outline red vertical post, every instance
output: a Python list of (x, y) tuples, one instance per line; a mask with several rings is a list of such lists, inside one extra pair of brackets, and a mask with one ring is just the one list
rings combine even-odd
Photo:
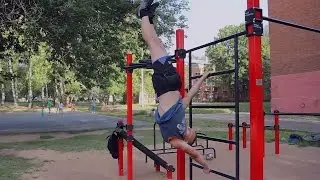
[(123, 149), (124, 143), (123, 145), (123, 140), (124, 139), (120, 138), (118, 140), (118, 160), (119, 172), (119, 176), (124, 176), (123, 161)]
[[(127, 125), (131, 126), (133, 124), (132, 109), (132, 99), (133, 95), (132, 84), (132, 71), (128, 70), (127, 71)], [(127, 157), (128, 161), (127, 166), (128, 174), (127, 172), (128, 178), (128, 180), (133, 180), (133, 154), (132, 156), (133, 150), (133, 146), (132, 141), (128, 141), (127, 144)], [(127, 66), (131, 65), (132, 63), (132, 53), (127, 53)], [(128, 137), (132, 136), (133, 134), (132, 130), (128, 129), (127, 133)]]
[[(280, 147), (279, 146), (280, 142), (280, 138), (279, 125), (279, 116), (280, 115), (276, 114), (274, 116), (274, 125), (275, 141), (275, 154), (279, 154)], [(274, 111), (274, 113), (279, 113), (279, 111)]]
[[(180, 149), (178, 149), (177, 152), (177, 180), (185, 180), (185, 152)], [(179, 74), (181, 79), (182, 85), (180, 91), (181, 97), (183, 97), (185, 96), (185, 92), (184, 73), (184, 58), (178, 57), (176, 57), (177, 65), (177, 71)], [(176, 48), (179, 49), (184, 49), (184, 30), (182, 29), (178, 29), (176, 32)]]
[(248, 123), (244, 122), (242, 124), (243, 129), (242, 134), (243, 132), (243, 138), (242, 136), (243, 140), (243, 146), (244, 150), (246, 147), (247, 139), (246, 134), (247, 124)]
[(160, 165), (155, 164), (154, 167), (155, 165), (156, 172), (160, 172)]
[[(233, 140), (233, 135), (232, 128), (233, 130), (233, 125), (234, 124), (230, 123), (228, 125), (228, 140), (231, 141)], [(229, 144), (229, 150), (232, 150), (233, 149), (233, 145), (231, 144)]]
[[(263, 161), (264, 133), (263, 102), (262, 67), (261, 44), (261, 36), (256, 35), (248, 36), (249, 60), (249, 83), (250, 105), (250, 159), (250, 180), (263, 180)], [(259, 8), (259, 0), (247, 0), (247, 5), (248, 9), (256, 7)], [(253, 29), (253, 25), (247, 27)]]
[(173, 178), (173, 173), (171, 171), (167, 170), (167, 180), (172, 180)]

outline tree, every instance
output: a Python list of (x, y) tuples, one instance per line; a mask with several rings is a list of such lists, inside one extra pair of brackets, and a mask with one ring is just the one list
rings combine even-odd
[(43, 42), (38, 45), (37, 51), (35, 51), (31, 49), (30, 51), (31, 53), (29, 61), (28, 76), (28, 89), (29, 87), (28, 94), (29, 108), (33, 107), (32, 106), (33, 97), (33, 91), (41, 91), (42, 99), (43, 102), (44, 100), (44, 89), (46, 85), (50, 82), (49, 78), (52, 72), (52, 63), (48, 61), (48, 60), (51, 55), (51, 50), (49, 46), (45, 43)]
[[(206, 67), (208, 71), (214, 69), (217, 71), (232, 69), (234, 68), (234, 40), (229, 40), (208, 48), (206, 51), (206, 55), (209, 59), (210, 65)], [(247, 94), (248, 80), (249, 63), (248, 60), (248, 46), (247, 37), (243, 36), (239, 38), (239, 47), (238, 45), (239, 53), (239, 79), (241, 83), (241, 89), (244, 94)], [(269, 94), (270, 88), (270, 59), (269, 40), (269, 36), (262, 36), (262, 51), (264, 79), (264, 86), (266, 94)], [(230, 97), (234, 90), (234, 76), (227, 75), (223, 75), (212, 79), (214, 84), (219, 87), (223, 89), (229, 90)], [(243, 31), (245, 28), (244, 23), (239, 25), (229, 25), (219, 30), (218, 36), (214, 39), (220, 39), (227, 36)], [(248, 97), (242, 97), (245, 99)]]
[[(138, 4), (127, 1), (101, 0), (80, 0), (76, 1), (52, 0), (42, 0), (38, 1), (32, 0), (24, 1), (18, 0), (0, 4), (0, 8), (3, 16), (0, 17), (0, 24), (1, 32), (14, 32), (19, 41), (6, 38), (0, 37), (1, 42), (20, 42), (12, 44), (0, 44), (0, 59), (4, 59), (3, 53), (13, 49), (7, 58), (13, 59), (13, 72), (24, 75), (16, 81), (11, 78), (4, 79), (4, 75), (10, 74), (8, 66), (2, 68), (0, 79), (2, 81), (1, 90), (7, 88), (9, 80), (13, 81), (13, 86), (22, 86), (19, 88), (25, 95), (29, 94), (29, 101), (41, 91), (43, 97), (44, 87), (58, 96), (79, 93), (79, 89), (90, 89), (94, 87), (105, 90), (103, 92), (111, 95), (120, 96), (124, 94), (125, 78), (125, 72), (121, 68), (125, 62), (124, 52), (132, 51), (136, 56), (136, 60), (142, 59), (148, 55), (146, 44), (142, 39), (139, 20), (135, 14)], [(165, 0), (161, 2), (160, 11), (157, 12), (157, 32), (168, 45), (174, 33), (174, 27), (185, 27), (186, 19), (181, 12), (188, 9), (188, 1), (184, 0), (173, 1)], [(24, 58), (29, 70), (14, 70), (20, 60), (18, 57)], [(152, 93), (152, 84), (150, 78), (146, 78), (145, 87), (147, 92)], [(135, 83), (140, 83), (140, 72), (134, 74)], [(135, 93), (139, 92), (139, 84), (134, 89)], [(42, 52), (45, 47), (51, 52)], [(42, 66), (47, 66), (41, 72)], [(7, 64), (8, 60), (1, 64)], [(146, 77), (151, 73), (145, 73)], [(11, 93), (16, 95), (19, 93)]]

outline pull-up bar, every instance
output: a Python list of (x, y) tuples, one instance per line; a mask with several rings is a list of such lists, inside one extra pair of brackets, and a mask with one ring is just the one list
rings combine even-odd
[[(213, 173), (229, 179), (236, 180), (236, 178), (227, 174), (217, 171), (211, 169), (210, 172), (211, 173)], [(197, 164), (193, 163), (191, 163), (191, 165), (200, 169), (203, 169), (203, 167)]]
[[(153, 69), (152, 64), (152, 60), (147, 59), (145, 60), (139, 60), (139, 63), (132, 63), (129, 65), (123, 67), (123, 69), (127, 70), (142, 69), (140, 68), (147, 69)], [(176, 63), (176, 60), (172, 59), (171, 58), (170, 62), (175, 63)]]
[[(233, 73), (235, 70), (236, 69), (232, 69), (230, 70), (222, 71), (211, 73), (207, 76), (209, 77), (221, 75)], [(197, 79), (202, 77), (202, 75), (197, 75), (199, 76), (194, 76), (190, 78), (192, 79)]]
[(319, 33), (320, 33), (320, 30), (318, 29), (313, 28), (305, 26), (300, 25), (293, 23), (281, 20), (280, 20), (273, 18), (267, 17), (263, 17), (263, 21), (264, 20), (271, 22), (280, 24), (296, 28), (305, 30), (314, 32)]

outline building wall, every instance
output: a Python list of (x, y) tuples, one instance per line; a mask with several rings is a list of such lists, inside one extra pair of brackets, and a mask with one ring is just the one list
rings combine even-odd
[[(270, 39), (271, 73), (271, 92), (272, 98), (271, 102), (272, 106), (272, 110), (278, 110), (281, 112), (320, 112), (320, 34), (292, 28), (270, 22)], [(269, 16), (275, 18), (291, 22), (320, 29), (320, 5), (319, 0), (269, 0)]]

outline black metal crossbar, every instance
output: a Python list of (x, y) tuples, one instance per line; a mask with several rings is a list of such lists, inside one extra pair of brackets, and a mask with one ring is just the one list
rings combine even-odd
[[(227, 174), (217, 171), (211, 169), (210, 172), (211, 173), (213, 173), (229, 179), (235, 180), (236, 178)], [(197, 165), (199, 164), (192, 163), (191, 162), (192, 166), (202, 169), (203, 169), (203, 166)]]
[(197, 138), (202, 139), (206, 139), (207, 140), (219, 142), (229, 144), (237, 144), (235, 143), (237, 142), (233, 141), (222, 139), (211, 137), (200, 135), (198, 135)]
[(264, 20), (271, 22), (280, 24), (296, 28), (305, 30), (314, 32), (319, 33), (320, 33), (320, 29), (311, 28), (311, 27), (304, 26), (289, 22), (273, 18), (267, 17), (263, 17), (263, 21)]
[(188, 53), (194, 51), (214, 45), (225, 41), (233, 39), (237, 37), (239, 37), (245, 35), (246, 35), (246, 31), (242, 31), (244, 32), (241, 32), (234, 34), (233, 35), (222, 38), (209, 43), (196, 47), (193, 48), (186, 51), (186, 53)]
[(284, 112), (280, 112), (278, 113), (265, 113), (265, 115), (274, 115), (289, 116), (320, 116), (320, 113), (296, 113)]
[[(157, 164), (170, 171), (173, 172), (175, 171), (175, 168), (171, 165), (170, 165), (164, 160), (149, 149), (137, 140), (134, 137), (133, 139), (133, 146), (140, 150), (141, 152), (145, 154), (150, 158), (156, 162)], [(127, 133), (123, 130), (119, 130), (118, 133), (123, 139), (127, 139)]]
[[(231, 69), (231, 70), (222, 71), (211, 73), (210, 73), (208, 77), (216, 76), (221, 75), (227, 74), (234, 73), (235, 69)], [(199, 76), (194, 76), (190, 78), (192, 79), (197, 79), (202, 77), (202, 75), (197, 75)]]
[(225, 109), (230, 108), (235, 108), (235, 105), (203, 105), (199, 104), (201, 105), (192, 105), (192, 108), (204, 109), (209, 108)]

